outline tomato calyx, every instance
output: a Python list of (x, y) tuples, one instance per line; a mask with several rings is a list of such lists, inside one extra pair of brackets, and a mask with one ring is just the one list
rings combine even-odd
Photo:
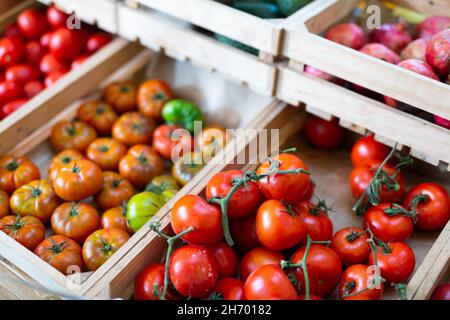
[(61, 161), (63, 164), (69, 164), (73, 159), (72, 157), (66, 156), (62, 158)]
[(75, 123), (73, 122), (72, 121), (71, 125), (66, 128), (66, 132), (71, 136), (75, 136), (76, 132)]
[(145, 157), (144, 153), (141, 153), (137, 158), (139, 162), (142, 166), (147, 166), (148, 164), (148, 160), (146, 156)]
[(167, 98), (165, 94), (161, 92), (158, 92), (153, 95), (153, 100), (159, 101), (160, 100), (166, 100)]
[(75, 163), (74, 164), (74, 165), (71, 170), (73, 173), (79, 174), (81, 170), (79, 166)]
[(120, 185), (122, 181), (122, 179), (116, 179), (114, 180), (113, 180), (111, 185), (113, 189), (114, 188), (118, 188)]
[(108, 146), (104, 145), (103, 145), (99, 147), (98, 150), (103, 153), (105, 153), (109, 151), (110, 150)]
[(103, 115), (101, 114), (105, 113), (106, 110), (104, 104), (99, 104), (96, 109), (96, 114), (99, 115)]
[(399, 295), (401, 300), (408, 300), (407, 289), (407, 285), (403, 283), (396, 283), (394, 287), (397, 292)]
[(213, 292), (208, 296), (207, 300), (224, 300), (223, 294), (219, 292), (213, 291), (215, 292)]
[(124, 85), (122, 86), (120, 86), (119, 91), (122, 93), (128, 93), (130, 91), (128, 86)]
[(295, 217), (298, 212), (297, 208), (293, 205), (283, 200), (280, 201), (286, 208), (285, 212), (284, 209), (282, 212), (288, 213), (291, 217)]
[(32, 197), (37, 198), (41, 195), (42, 195), (42, 191), (39, 187), (38, 185), (37, 187), (33, 187), (32, 190), (31, 195), (32, 193)]
[(351, 243), (355, 241), (363, 235), (363, 234), (360, 233), (355, 231), (353, 228), (350, 234), (346, 236), (346, 240), (350, 242)]
[(64, 249), (64, 247), (66, 243), (65, 241), (61, 242), (59, 245), (52, 239), (48, 239), (51, 241), (52, 245), (49, 249), (53, 254), (54, 255), (56, 255), (62, 253)]
[(11, 161), (6, 165), (6, 169), (9, 171), (14, 171), (18, 169), (20, 165), (17, 160), (13, 160)]
[(354, 280), (346, 283), (345, 283), (343, 291), (343, 295), (342, 296), (343, 298), (350, 297), (352, 293), (352, 292), (356, 287), (356, 283)]
[(138, 132), (138, 133), (142, 133), (143, 132), (143, 128), (142, 124), (138, 123), (136, 123), (136, 122), (132, 124), (132, 129)]
[(100, 240), (103, 246), (101, 249), (105, 254), (109, 254), (112, 251), (114, 251), (114, 247), (110, 244), (103, 238), (100, 238)]
[(72, 217), (74, 217), (78, 216), (79, 212), (79, 206), (76, 202), (72, 202), (72, 204), (69, 214)]
[(326, 214), (330, 211), (332, 211), (332, 207), (328, 207), (325, 200), (322, 200), (318, 198), (318, 203), (315, 205), (314, 206), (308, 205), (308, 213), (314, 216), (321, 216), (322, 214)]
[(17, 231), (24, 227), (24, 223), (25, 222), (21, 221), (21, 217), (19, 214), (16, 218), (15, 222), (12, 224), (8, 224), (4, 226), (10, 230)]

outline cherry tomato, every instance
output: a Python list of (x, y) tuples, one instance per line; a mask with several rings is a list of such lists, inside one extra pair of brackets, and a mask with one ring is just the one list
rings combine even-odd
[(218, 268), (215, 260), (205, 249), (188, 245), (175, 250), (170, 259), (170, 265), (169, 272), (171, 281), (177, 291), (184, 296), (188, 297), (198, 298), (208, 296), (214, 289), (218, 279)]
[(210, 204), (199, 196), (193, 195), (185, 195), (174, 204), (171, 215), (171, 225), (175, 233), (178, 234), (191, 227), (195, 229), (182, 237), (182, 239), (190, 244), (202, 246), (211, 245), (217, 243), (223, 236), (223, 231), (221, 221), (221, 210), (215, 206)]
[(15, 157), (7, 155), (0, 158), (0, 189), (10, 194), (20, 187), (34, 180), (40, 179), (40, 172), (38, 167), (26, 157)]
[(82, 251), (83, 260), (87, 268), (92, 271), (96, 270), (108, 260), (130, 237), (128, 233), (120, 229), (112, 228), (114, 229), (101, 229), (96, 231), (89, 236), (84, 243)]
[(105, 210), (122, 205), (122, 204), (127, 202), (134, 194), (134, 188), (130, 181), (116, 173), (111, 171), (103, 172), (103, 185), (102, 189), (99, 193), (94, 196), (94, 200), (100, 209)]
[[(165, 265), (162, 263), (155, 263), (157, 264), (152, 264), (143, 269), (136, 278), (134, 284), (134, 295), (136, 300), (160, 300), (161, 296), (163, 292), (164, 286)], [(178, 298), (177, 293), (173, 290), (169, 287), (165, 296), (165, 300), (173, 300)]]
[(76, 242), (69, 238), (59, 235), (55, 235), (46, 239), (39, 244), (34, 251), (35, 254), (59, 271), (64, 274), (70, 274), (76, 271), (81, 273), (84, 269), (81, 248)]
[[(228, 203), (227, 210), (227, 214), (230, 219), (242, 218), (255, 212), (261, 200), (261, 195), (259, 191), (259, 187), (257, 183), (250, 181), (248, 181), (235, 192)], [(206, 195), (208, 199), (215, 198), (222, 198), (226, 197), (233, 187), (233, 180), (241, 178), (244, 174), (244, 172), (237, 170), (230, 170), (216, 173), (208, 182), (206, 189)]]
[(89, 125), (83, 122), (75, 121), (61, 121), (54, 126), (51, 133), (50, 140), (52, 146), (55, 150), (59, 151), (69, 149), (74, 149), (83, 153), (87, 148), (97, 137), (96, 131)]
[(378, 287), (374, 286), (368, 287), (368, 285), (374, 281), (374, 270), (373, 266), (371, 266), (360, 264), (351, 266), (343, 272), (341, 281), (339, 285), (339, 295), (340, 299), (345, 300), (378, 300), (382, 299), (384, 287), (383, 283), (380, 283)]
[(73, 60), (80, 55), (83, 51), (85, 44), (85, 40), (81, 31), (77, 30), (72, 30), (65, 28), (60, 28), (53, 32), (50, 40), (49, 47), (50, 51), (54, 54), (56, 58), (65, 61), (69, 61)]
[(45, 55), (44, 55), (40, 62), (39, 67), (41, 72), (47, 74), (49, 74), (55, 71), (67, 72), (69, 69), (69, 67), (67, 63), (60, 60), (56, 58), (53, 54), (49, 53)]
[(49, 46), (52, 35), (53, 32), (47, 32), (43, 34), (39, 40), (40, 45), (44, 48), (47, 49), (49, 48)]
[(42, 46), (41, 45), (39, 41), (31, 41), (26, 44), (25, 51), (25, 61), (28, 63), (35, 65), (39, 65), (40, 62), (44, 56), (47, 52), (47, 50)]
[(288, 277), (278, 265), (265, 265), (260, 267), (259, 267), (249, 276), (245, 282), (244, 289), (245, 298), (248, 300), (297, 300), (297, 293), (294, 287), (291, 283)]
[(160, 155), (166, 159), (172, 159), (174, 163), (178, 158), (182, 156), (184, 152), (188, 151), (192, 151), (194, 145), (192, 135), (186, 130), (184, 130), (177, 126), (173, 125), (162, 125), (157, 127), (153, 134), (153, 142), (152, 146)]
[(104, 90), (103, 95), (103, 99), (108, 103), (112, 105), (118, 113), (123, 113), (132, 111), (136, 110), (136, 92), (137, 90), (135, 84), (130, 82), (118, 82), (108, 85)]
[(233, 277), (237, 274), (238, 264), (238, 257), (236, 253), (229, 245), (224, 242), (220, 242), (206, 248), (212, 257), (214, 258), (217, 264), (218, 268), (219, 279), (224, 278)]
[(108, 229), (115, 228), (121, 229), (125, 231), (130, 235), (133, 233), (128, 223), (126, 218), (127, 208), (126, 204), (123, 204), (122, 206), (109, 209), (102, 214), (100, 221), (100, 227), (104, 229)]
[(111, 135), (112, 128), (114, 123), (118, 117), (112, 106), (106, 103), (99, 101), (95, 100), (91, 100), (84, 103), (77, 109), (77, 118), (80, 120), (89, 124), (96, 130), (99, 135)]
[(2, 218), (8, 215), (9, 215), (10, 210), (9, 203), (10, 199), (8, 193), (2, 190), (0, 190), (0, 218)]
[(6, 117), (16, 111), (28, 102), (28, 99), (18, 99), (9, 102), (3, 106), (1, 112), (3, 117)]
[(0, 39), (0, 67), (6, 68), (13, 65), (21, 62), (25, 55), (25, 45), (21, 39), (17, 37), (12, 37), (10, 38), (4, 38)]
[[(301, 173), (299, 174), (280, 174), (270, 175), (261, 180), (260, 181), (261, 192), (269, 199), (284, 200), (290, 203), (298, 203), (303, 197), (308, 188), (310, 181), (309, 175)], [(276, 170), (285, 170), (308, 169), (305, 163), (297, 156), (289, 154), (280, 154), (273, 157), (268, 161), (264, 162), (257, 170), (257, 174), (267, 174)]]
[(269, 249), (278, 251), (291, 248), (305, 240), (307, 235), (307, 230), (305, 224), (300, 215), (296, 212), (295, 207), (289, 205), (278, 200), (268, 200), (259, 207), (256, 218), (256, 233), (260, 242)]
[[(366, 165), (355, 167), (352, 171), (349, 178), (351, 193), (355, 198), (359, 198), (368, 187), (371, 182), (374, 178), (376, 172), (382, 163), (378, 161), (370, 161), (365, 164)], [(402, 199), (405, 191), (405, 181), (403, 176), (400, 171), (395, 178), (399, 186), (398, 190), (390, 190), (384, 184), (381, 188), (379, 195), (382, 203), (385, 202), (396, 202)], [(382, 169), (387, 175), (392, 176), (394, 175), (396, 171), (394, 167), (388, 164), (386, 164)]]
[(67, 72), (63, 71), (52, 71), (46, 76), (44, 81), (45, 87), (49, 87), (51, 86), (59, 80), (60, 78), (64, 76)]
[(49, 167), (48, 174), (48, 179), (52, 181), (55, 179), (57, 174), (59, 170), (62, 166), (70, 164), (74, 164), (76, 161), (85, 159), (84, 155), (77, 151), (73, 149), (68, 149), (62, 151), (55, 156), (54, 157), (51, 162)]
[(21, 12), (17, 19), (17, 23), (21, 34), (26, 38), (30, 39), (34, 39), (38, 38), (44, 34), (49, 28), (48, 23), (45, 16), (40, 12), (36, 10), (32, 9), (28, 9)]
[(102, 170), (117, 170), (119, 165), (120, 160), (126, 155), (127, 151), (126, 147), (121, 143), (113, 139), (109, 138), (98, 138), (91, 143), (88, 147), (86, 153), (87, 158), (95, 162), (100, 166)]
[(111, 41), (112, 37), (108, 34), (103, 32), (99, 32), (92, 35), (88, 38), (86, 45), (86, 51), (90, 54), (92, 54), (96, 52), (102, 48)]
[[(401, 283), (407, 280), (413, 272), (415, 267), (415, 256), (413, 250), (406, 244), (402, 242), (391, 242), (386, 245), (389, 247), (385, 250), (379, 247), (377, 249), (377, 257), (378, 267), (380, 268), (381, 276), (389, 282), (397, 283)], [(369, 258), (369, 265), (374, 265), (374, 256), (371, 251)]]
[(449, 284), (445, 284), (440, 286), (435, 289), (430, 299), (431, 300), (450, 300), (450, 282)]
[(22, 87), (19, 83), (8, 81), (2, 81), (4, 82), (0, 82), (0, 105), (3, 105), (11, 101), (21, 98), (22, 94), (23, 94)]
[(70, 16), (68, 15), (59, 9), (54, 5), (52, 5), (47, 8), (46, 16), (49, 23), (53, 29), (57, 29), (66, 27), (67, 25), (67, 20)]
[(16, 22), (5, 27), (4, 32), (4, 36), (7, 37), (11, 37), (20, 36), (20, 30)]
[(6, 216), (0, 219), (0, 230), (4, 232), (9, 236), (24, 246), (28, 249), (32, 251), (36, 248), (37, 245), (45, 239), (45, 227), (41, 220), (35, 217), (31, 216), (19, 217), (21, 216), (9, 215), (11, 216)]
[(300, 202), (309, 201), (311, 200), (314, 195), (315, 191), (315, 185), (313, 181), (311, 179), (310, 182), (304, 195), (300, 201)]
[(374, 136), (376, 135), (372, 134), (358, 140), (354, 145), (351, 151), (351, 159), (353, 166), (361, 166), (366, 164), (371, 161), (377, 161), (382, 162), (386, 159), (390, 152), (389, 148), (383, 144), (376, 141)]
[(385, 212), (394, 206), (390, 203), (384, 203), (371, 208), (365, 213), (364, 218), (363, 225), (369, 227), (375, 237), (385, 242), (396, 241), (403, 241), (409, 238), (413, 231), (413, 222), (411, 218), (407, 216), (399, 214), (392, 215)]
[(240, 277), (242, 281), (246, 281), (248, 277), (253, 271), (262, 266), (271, 264), (274, 265), (280, 265), (280, 261), (284, 259), (283, 253), (277, 251), (273, 251), (263, 247), (259, 247), (249, 251), (242, 259), (240, 263)]
[(45, 89), (45, 85), (40, 81), (39, 80), (35, 80), (35, 81), (28, 82), (24, 87), (24, 91), (26, 96), (30, 99), (37, 95)]
[(138, 144), (144, 144), (149, 142), (153, 134), (153, 132), (156, 126), (154, 121), (137, 112), (127, 112), (120, 117), (113, 125), (112, 134), (117, 141), (121, 142), (127, 146), (130, 146)]
[(370, 246), (367, 242), (369, 238), (367, 234), (362, 229), (355, 227), (348, 227), (342, 229), (335, 233), (331, 241), (330, 248), (337, 253), (341, 261), (344, 266), (348, 266), (356, 264), (361, 264), (366, 263), (370, 253)]
[(214, 291), (222, 296), (223, 300), (245, 300), (244, 291), (244, 283), (238, 279), (232, 278), (223, 278), (218, 281)]
[(82, 55), (78, 57), (71, 63), (71, 69), (73, 70), (77, 68), (85, 62), (89, 57), (88, 55)]
[[(316, 244), (312, 244), (306, 260), (309, 279), (310, 290), (310, 294), (322, 297), (328, 296), (336, 287), (341, 277), (342, 264), (337, 254), (329, 248), (325, 246)], [(299, 267), (296, 268), (294, 273), (299, 283), (298, 290), (303, 294), (305, 288), (303, 268)], [(306, 249), (306, 245), (296, 251), (289, 261), (294, 264), (298, 264), (301, 263)]]
[(326, 149), (336, 149), (342, 142), (345, 136), (345, 130), (339, 125), (339, 121), (336, 117), (330, 121), (325, 120), (315, 116), (310, 116), (307, 121), (305, 127), (306, 136), (310, 142), (314, 145), (319, 148)]
[(326, 211), (319, 205), (315, 205), (309, 202), (301, 202), (296, 205), (296, 209), (298, 212), (305, 225), (307, 233), (313, 241), (327, 241), (331, 240), (333, 233), (333, 224)]
[(83, 244), (87, 237), (96, 230), (98, 229), (99, 223), (99, 215), (96, 209), (92, 206), (86, 203), (65, 202), (55, 209), (51, 217), (51, 226), (54, 233), (56, 234), (65, 236), (75, 241), (80, 244)]
[(449, 220), (450, 218), (450, 201), (448, 193), (443, 187), (435, 183), (423, 183), (416, 186), (409, 191), (405, 197), (404, 202), (405, 205), (409, 205), (414, 198), (423, 194), (427, 199), (424, 201), (420, 201), (417, 206), (416, 215), (417, 218), (416, 227), (421, 230), (426, 231), (435, 231), (443, 229)]
[(31, 81), (38, 80), (40, 77), (40, 73), (38, 69), (37, 69), (33, 66), (26, 64), (19, 64), (11, 66), (7, 70), (6, 68), (5, 77), (7, 81), (16, 82), (22, 85), (23, 85)]
[(147, 117), (151, 117), (157, 120), (162, 120), (161, 110), (165, 103), (174, 98), (173, 94), (170, 87), (163, 81), (159, 80), (148, 80), (140, 85), (137, 94), (136, 98), (139, 111)]
[(230, 229), (231, 235), (235, 243), (238, 250), (242, 253), (246, 252), (261, 245), (258, 238), (256, 234), (256, 213), (251, 215), (243, 218), (231, 220), (230, 223)]

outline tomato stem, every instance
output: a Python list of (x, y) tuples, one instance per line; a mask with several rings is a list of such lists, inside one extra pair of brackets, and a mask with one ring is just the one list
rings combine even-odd
[(9, 171), (14, 171), (19, 168), (19, 163), (15, 160), (12, 161), (8, 163), (7, 162), (6, 169)]
[(395, 289), (399, 295), (401, 300), (408, 300), (407, 289), (407, 285), (403, 283), (398, 283), (397, 285), (396, 283), (394, 287)]

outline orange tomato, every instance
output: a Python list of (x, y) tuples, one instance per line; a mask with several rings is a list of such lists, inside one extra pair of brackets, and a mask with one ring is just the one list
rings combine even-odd
[(45, 239), (45, 227), (41, 220), (37, 218), (32, 216), (27, 216), (23, 217), (12, 215), (3, 217), (0, 221), (0, 229), (4, 232), (9, 236), (30, 250), (33, 251), (37, 245)]
[(127, 146), (145, 143), (149, 143), (156, 125), (152, 119), (147, 118), (143, 115), (137, 112), (127, 112), (120, 117), (114, 124), (112, 132), (113, 138)]
[(142, 83), (138, 90), (136, 99), (139, 111), (147, 117), (151, 117), (158, 120), (162, 120), (161, 112), (162, 108), (167, 101), (172, 100), (174, 96), (170, 87), (164, 81), (158, 80), (149, 80), (143, 83)]
[(5, 155), (0, 160), (0, 189), (10, 194), (22, 185), (26, 184), (31, 181), (35, 180), (40, 179), (40, 172), (38, 167), (32, 162), (25, 157), (16, 157)]
[(102, 170), (117, 170), (120, 160), (126, 155), (127, 149), (123, 144), (111, 138), (98, 138), (91, 143), (88, 148), (86, 154), (88, 158), (96, 163), (100, 166)]
[(61, 121), (54, 126), (51, 133), (50, 141), (53, 148), (58, 151), (69, 149), (74, 149), (81, 152), (85, 151), (90, 143), (97, 138), (96, 130), (91, 126), (83, 122), (73, 121)]
[(136, 110), (136, 87), (133, 83), (127, 82), (119, 82), (108, 85), (103, 92), (103, 99), (108, 103), (112, 105), (117, 112), (122, 113), (131, 111)]
[(122, 206), (109, 209), (102, 214), (100, 221), (100, 227), (104, 229), (109, 229), (116, 228), (121, 229), (125, 231), (130, 235), (133, 233), (131, 229), (128, 224), (126, 217), (127, 208), (126, 204), (122, 205)]
[(134, 194), (134, 188), (131, 182), (127, 179), (114, 172), (109, 171), (107, 172), (103, 172), (103, 187), (101, 191), (94, 197), (96, 203), (101, 210), (106, 210), (115, 207), (119, 206), (127, 202)]
[[(172, 153), (178, 158), (183, 155), (184, 151), (192, 151), (193, 147), (193, 139), (190, 133), (186, 129), (184, 134), (177, 134), (179, 133), (174, 131), (180, 129), (180, 127), (173, 125), (161, 125), (154, 131), (153, 136), (153, 147), (160, 155), (166, 159), (172, 159)], [(173, 159), (175, 161), (178, 159)]]
[(217, 126), (209, 126), (202, 129), (201, 133), (197, 136), (196, 141), (198, 150), (207, 155), (211, 158), (215, 156), (219, 151), (223, 149), (228, 141), (232, 138), (229, 136), (224, 128)]
[(62, 151), (55, 156), (52, 160), (49, 167), (48, 174), (48, 179), (52, 181), (54, 180), (60, 167), (64, 165), (71, 164), (72, 164), (76, 161), (85, 159), (84, 155), (79, 152), (79, 151), (72, 149), (68, 149)]
[(8, 215), (10, 211), (9, 204), (9, 198), (10, 200), (8, 193), (2, 190), (0, 190), (0, 218), (4, 217)]
[(99, 135), (110, 135), (114, 123), (117, 119), (118, 115), (110, 104), (100, 101), (96, 100), (92, 100), (84, 103), (78, 108), (77, 113), (77, 118), (82, 121), (92, 126), (96, 130)]

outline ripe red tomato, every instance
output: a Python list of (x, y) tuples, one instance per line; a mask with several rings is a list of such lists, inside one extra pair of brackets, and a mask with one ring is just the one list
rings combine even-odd
[(333, 224), (327, 213), (319, 205), (315, 205), (309, 202), (301, 202), (296, 205), (296, 209), (298, 212), (305, 225), (307, 233), (313, 241), (327, 241), (331, 240), (333, 233)]
[(73, 60), (80, 55), (83, 51), (85, 43), (84, 41), (84, 37), (81, 31), (77, 30), (72, 30), (64, 28), (61, 28), (53, 32), (50, 40), (49, 47), (50, 51), (54, 54), (56, 58), (65, 61), (69, 61)]
[(177, 235), (190, 227), (194, 227), (194, 230), (183, 236), (182, 239), (190, 244), (202, 246), (215, 244), (223, 237), (223, 233), (221, 221), (221, 210), (215, 206), (210, 204), (199, 196), (193, 195), (186, 195), (179, 199), (175, 204), (172, 210), (171, 219), (171, 225), (173, 230)]
[(325, 120), (315, 116), (310, 116), (307, 121), (305, 127), (305, 132), (308, 139), (312, 144), (319, 148), (326, 149), (334, 149), (338, 147), (344, 139), (345, 135), (345, 130), (340, 126), (337, 118), (335, 118), (330, 121)]
[[(310, 293), (317, 296), (324, 297), (329, 295), (336, 287), (341, 277), (342, 264), (337, 254), (329, 248), (325, 246), (316, 244), (312, 244), (310, 248), (306, 262), (308, 272), (310, 288)], [(304, 293), (305, 288), (303, 268), (299, 267), (295, 269), (294, 274), (298, 281), (298, 288), (299, 292)], [(298, 264), (302, 262), (303, 257), (305, 253), (306, 245), (296, 251), (289, 261), (294, 264)]]
[(245, 298), (248, 300), (297, 300), (297, 293), (294, 287), (291, 283), (288, 277), (278, 265), (265, 265), (258, 268), (249, 276), (245, 282), (244, 289)]
[(431, 300), (450, 300), (450, 283), (439, 286), (435, 289), (430, 299)]
[(10, 194), (22, 186), (27, 184), (32, 181), (40, 179), (40, 172), (38, 167), (26, 157), (15, 157), (6, 155), (0, 158), (0, 189)]
[(111, 41), (112, 37), (108, 34), (103, 32), (99, 32), (92, 35), (88, 38), (86, 45), (86, 51), (90, 54), (92, 54), (96, 52), (102, 48)]
[(23, 95), (22, 86), (19, 84), (15, 82), (7, 81), (2, 81), (4, 82), (0, 82), (0, 105), (3, 105), (11, 101), (19, 98)]
[[(389, 248), (389, 252), (385, 252), (382, 248), (378, 247), (377, 250), (377, 257), (378, 267), (380, 268), (381, 276), (389, 282), (397, 283), (401, 283), (407, 280), (414, 271), (415, 263), (415, 256), (413, 250), (406, 244), (402, 242), (391, 242), (387, 244)], [(371, 251), (369, 258), (369, 265), (374, 265), (374, 256)]]
[(21, 107), (26, 103), (27, 103), (28, 99), (18, 99), (9, 102), (2, 107), (1, 114), (4, 119), (6, 117), (17, 110)]
[[(383, 283), (380, 283), (379, 286), (368, 287), (368, 284), (374, 280), (374, 268), (366, 265), (359, 264), (351, 266), (347, 269), (343, 273), (341, 281), (339, 285), (339, 295), (340, 299), (345, 300), (378, 300), (382, 299), (384, 287)], [(353, 295), (348, 297), (342, 297), (345, 295)]]
[(56, 58), (53, 54), (49, 53), (48, 52), (41, 60), (39, 66), (41, 72), (47, 74), (48, 74), (54, 71), (59, 71), (66, 72), (70, 69), (67, 63), (60, 60)]
[(60, 168), (64, 165), (71, 164), (73, 165), (76, 161), (84, 159), (86, 159), (83, 154), (76, 150), (72, 149), (68, 149), (60, 152), (56, 155), (53, 158), (50, 163), (50, 165), (48, 171), (48, 179), (52, 181), (55, 179)]
[(67, 20), (69, 16), (54, 5), (52, 5), (47, 8), (46, 16), (49, 23), (53, 29), (63, 28), (67, 26)]
[(411, 218), (406, 216), (397, 214), (395, 215), (389, 215), (384, 211), (393, 207), (391, 203), (383, 203), (369, 209), (364, 216), (363, 225), (369, 227), (375, 237), (385, 242), (396, 241), (403, 241), (409, 238), (413, 231), (413, 222)]
[(170, 259), (170, 265), (169, 272), (171, 281), (177, 291), (184, 296), (188, 297), (199, 298), (209, 295), (215, 288), (218, 278), (218, 268), (215, 260), (205, 249), (188, 245), (175, 250)]
[[(359, 198), (368, 187), (374, 177), (377, 170), (380, 166), (382, 162), (376, 161), (370, 161), (365, 164), (366, 165), (355, 167), (352, 171), (349, 178), (351, 193), (355, 198)], [(399, 172), (396, 177), (396, 180), (399, 186), (398, 190), (392, 190), (388, 189), (385, 185), (382, 186), (379, 194), (381, 201), (381, 203), (386, 202), (396, 202), (400, 201), (403, 197), (405, 190), (405, 181), (403, 176), (401, 172)], [(396, 170), (393, 166), (386, 164), (382, 169), (387, 175), (392, 176), (394, 175)]]
[(40, 79), (40, 71), (32, 65), (24, 64), (18, 64), (12, 66), (7, 69), (6, 68), (5, 77), (7, 81), (16, 82), (22, 85), (32, 81)]
[(161, 156), (174, 162), (180, 157), (182, 156), (184, 151), (192, 151), (194, 146), (194, 142), (192, 137), (190, 133), (182, 129), (186, 133), (181, 135), (173, 131), (180, 129), (180, 127), (173, 125), (164, 125), (157, 127), (153, 134), (153, 147)]
[(39, 42), (42, 47), (48, 49), (49, 47), (50, 42), (52, 35), (53, 32), (48, 32), (44, 34), (41, 37)]
[(68, 72), (62, 71), (53, 71), (47, 75), (44, 81), (44, 83), (46, 87), (50, 87), (51, 86), (67, 73)]
[(237, 248), (241, 253), (245, 253), (248, 251), (261, 245), (258, 238), (256, 234), (256, 213), (251, 215), (240, 219), (235, 219), (230, 221), (230, 232), (233, 239)]
[(221, 294), (223, 300), (245, 300), (244, 291), (244, 283), (241, 281), (237, 279), (233, 278), (225, 278), (219, 280), (214, 290), (215, 293)]
[(232, 277), (236, 276), (238, 269), (238, 257), (235, 251), (229, 245), (224, 242), (220, 242), (206, 248), (210, 254), (215, 260), (217, 264), (218, 268), (219, 279), (224, 278)]
[(24, 89), (25, 95), (30, 99), (37, 95), (42, 91), (45, 89), (45, 85), (40, 81), (38, 80), (34, 80), (36, 81), (27, 82), (29, 83), (25, 84)]
[(435, 183), (423, 183), (416, 186), (409, 191), (405, 197), (404, 202), (405, 205), (409, 205), (414, 198), (420, 195), (426, 195), (427, 200), (420, 202), (417, 207), (416, 214), (417, 219), (416, 226), (418, 229), (426, 231), (432, 231), (441, 230), (446, 225), (450, 218), (450, 201), (448, 193), (442, 186)]
[[(310, 181), (310, 176), (306, 174), (301, 173), (299, 174), (280, 174), (270, 175), (260, 180), (260, 184), (261, 190), (265, 196), (269, 199), (284, 200), (290, 203), (297, 203), (302, 199), (308, 188)], [(308, 170), (306, 164), (297, 156), (290, 154), (280, 154), (273, 157), (269, 160), (260, 165), (260, 166), (257, 170), (257, 174), (267, 174), (277, 169), (280, 170), (290, 170), (301, 169)]]
[(26, 62), (34, 65), (38, 65), (39, 64), (41, 60), (47, 52), (47, 50), (42, 46), (41, 45), (39, 41), (31, 41), (26, 44), (25, 51), (25, 60)]
[(89, 56), (87, 55), (82, 55), (78, 57), (72, 62), (71, 67), (72, 71), (73, 70), (79, 67), (85, 60), (89, 58)]
[(105, 210), (122, 205), (128, 201), (134, 194), (134, 188), (131, 182), (121, 176), (115, 172), (107, 171), (103, 173), (103, 186), (101, 191), (94, 196), (95, 202), (100, 209)]
[(0, 219), (0, 230), (4, 232), (9, 236), (24, 246), (28, 249), (32, 251), (36, 248), (37, 245), (45, 239), (45, 226), (39, 218), (32, 216), (28, 216), (22, 217), (20, 216), (10, 215), (4, 217)]
[(311, 179), (310, 182), (306, 191), (305, 192), (305, 193), (300, 201), (300, 202), (309, 201), (311, 200), (314, 195), (315, 191), (315, 185), (313, 181)]
[(289, 249), (305, 240), (307, 235), (307, 230), (305, 224), (295, 208), (278, 200), (268, 200), (259, 207), (256, 218), (256, 233), (260, 242), (269, 249), (279, 251)]
[(20, 30), (16, 22), (5, 27), (4, 32), (4, 36), (7, 37), (11, 37), (20, 36)]
[[(227, 210), (227, 214), (230, 219), (242, 218), (255, 212), (261, 200), (261, 195), (259, 191), (259, 187), (257, 183), (249, 181), (235, 192), (228, 203)], [(229, 170), (215, 174), (208, 182), (206, 190), (206, 195), (209, 200), (214, 197), (221, 198), (226, 197), (233, 187), (233, 180), (242, 177), (244, 173), (240, 170)]]
[(44, 34), (49, 28), (47, 20), (45, 16), (40, 12), (36, 10), (32, 9), (27, 9), (22, 12), (18, 17), (17, 22), (21, 35), (28, 39), (34, 39), (38, 38)]
[(351, 159), (353, 166), (361, 166), (366, 164), (370, 161), (376, 161), (383, 162), (384, 159), (386, 159), (390, 152), (389, 148), (383, 144), (376, 141), (373, 134), (371, 134), (358, 140), (354, 145), (351, 151)]
[(344, 266), (348, 266), (356, 264), (361, 264), (366, 263), (370, 253), (370, 246), (367, 242), (369, 238), (367, 234), (362, 229), (355, 227), (348, 227), (342, 229), (335, 233), (331, 241), (330, 248), (337, 253), (341, 261)]
[(240, 277), (242, 281), (246, 281), (248, 277), (253, 271), (262, 266), (270, 264), (276, 265), (280, 265), (280, 261), (284, 259), (283, 253), (277, 251), (273, 251), (263, 247), (259, 247), (249, 251), (242, 259), (240, 263)]
[[(162, 263), (155, 263), (157, 264), (152, 264), (143, 269), (135, 279), (134, 288), (134, 295), (136, 300), (159, 300), (163, 292), (164, 286), (165, 265)], [(167, 300), (173, 300), (179, 298), (177, 294), (169, 286), (165, 298)]]
[(17, 63), (20, 63), (25, 55), (25, 45), (23, 41), (18, 37), (11, 37), (9, 38), (4, 38), (0, 39), (0, 67), (6, 68)]

